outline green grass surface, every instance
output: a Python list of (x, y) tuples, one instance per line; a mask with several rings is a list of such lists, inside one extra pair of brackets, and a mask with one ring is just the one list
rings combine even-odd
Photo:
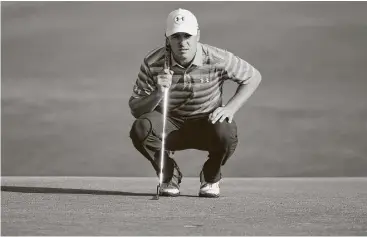
[(221, 184), (221, 198), (211, 199), (197, 197), (199, 182), (196, 178), (184, 178), (181, 188), (182, 196), (174, 198), (162, 197), (158, 200), (152, 200), (157, 182), (156, 178), (51, 177), (2, 177), (2, 235), (345, 235), (367, 235), (367, 178), (227, 178)]

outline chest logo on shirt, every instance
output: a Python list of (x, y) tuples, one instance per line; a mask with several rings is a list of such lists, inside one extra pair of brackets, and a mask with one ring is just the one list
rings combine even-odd
[(200, 82), (203, 83), (209, 83), (210, 82), (209, 77), (202, 77), (204, 78), (200, 78)]

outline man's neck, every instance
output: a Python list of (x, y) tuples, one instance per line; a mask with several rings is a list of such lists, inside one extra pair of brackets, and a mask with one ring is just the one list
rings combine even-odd
[(179, 66), (180, 65), (185, 68), (188, 68), (192, 63), (194, 59), (194, 57), (191, 61), (187, 62), (179, 62)]

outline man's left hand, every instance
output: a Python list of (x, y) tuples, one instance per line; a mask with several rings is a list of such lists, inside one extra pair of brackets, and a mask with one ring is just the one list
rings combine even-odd
[(228, 122), (231, 123), (233, 119), (234, 115), (236, 111), (233, 109), (229, 108), (225, 106), (223, 107), (219, 107), (213, 112), (209, 115), (209, 121), (213, 122), (211, 123), (213, 124), (217, 122), (219, 120), (220, 124), (221, 123), (226, 119), (228, 119)]

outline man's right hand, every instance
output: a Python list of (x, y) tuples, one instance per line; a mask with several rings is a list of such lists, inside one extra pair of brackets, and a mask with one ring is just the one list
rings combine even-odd
[(166, 69), (165, 68), (162, 72), (157, 75), (157, 81), (158, 89), (161, 93), (162, 92), (164, 88), (170, 88), (172, 83), (172, 76), (174, 72), (170, 70)]

